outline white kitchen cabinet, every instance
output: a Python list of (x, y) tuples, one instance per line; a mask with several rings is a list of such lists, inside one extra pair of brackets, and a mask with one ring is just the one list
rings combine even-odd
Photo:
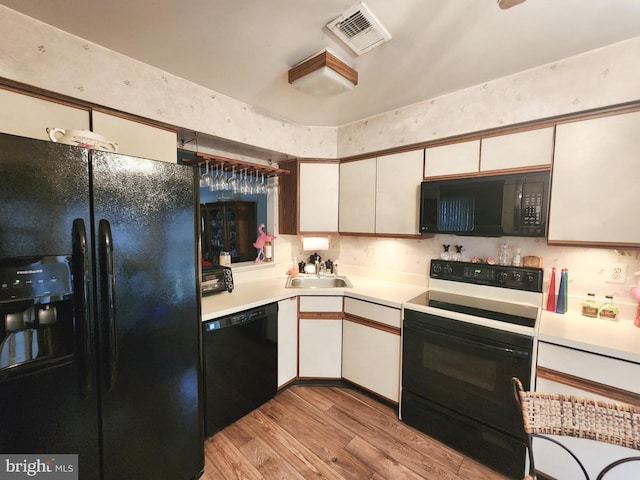
[(369, 159), (344, 163), (340, 165), (339, 228), (340, 233), (374, 233), (390, 235), (419, 235), (419, 190), (423, 172), (424, 150), (416, 150)]
[(424, 177), (435, 177), (453, 175), (474, 174), (479, 171), (480, 149), (480, 140), (472, 140), (428, 148), (425, 151), (425, 156)]
[(484, 172), (536, 167), (549, 168), (552, 164), (554, 144), (554, 127), (548, 127), (537, 129), (483, 138), (481, 144), (480, 171)]
[(0, 88), (0, 104), (2, 108), (0, 115), (0, 132), (42, 140), (50, 141), (46, 128), (58, 128), (69, 130), (90, 130), (90, 114), (88, 108), (81, 108), (54, 101), (46, 100), (36, 96), (23, 94), (10, 90)]
[(420, 187), (424, 166), (424, 150), (419, 150), (411, 151), (379, 157), (377, 159), (375, 218), (375, 232), (381, 234), (396, 234), (419, 235), (419, 209)]
[(300, 233), (309, 232), (326, 232), (330, 233), (338, 231), (339, 191), (339, 163), (311, 162), (301, 162), (299, 166), (299, 227)]
[(299, 296), (299, 369), (298, 376), (304, 378), (341, 378), (342, 330), (342, 296)]
[(94, 110), (92, 114), (92, 127), (94, 132), (118, 144), (118, 153), (173, 163), (177, 162), (177, 132), (142, 123), (118, 116)]
[[(608, 401), (620, 401), (635, 394), (640, 394), (640, 385), (637, 380), (640, 374), (640, 365), (630, 362), (540, 341), (538, 348), (536, 386), (536, 391), (577, 395)], [(592, 442), (584, 439), (555, 437), (574, 452), (585, 464), (592, 477), (607, 464), (617, 459), (637, 455), (637, 451), (600, 442)], [(550, 443), (543, 440), (534, 440), (534, 450), (537, 469), (554, 478), (579, 478), (575, 465), (562, 451)], [(640, 463), (635, 462), (614, 470), (607, 475), (607, 479), (618, 480), (640, 477)], [(616, 397), (616, 392), (622, 392), (622, 399)]]
[(342, 377), (368, 390), (393, 402), (399, 402), (400, 377), (401, 340), (400, 333), (401, 311), (395, 308), (350, 298), (345, 298), (344, 306), (345, 312), (345, 318), (343, 324)]
[(298, 345), (297, 297), (293, 297), (278, 302), (278, 386), (279, 388), (295, 379), (297, 375)]
[(339, 231), (346, 233), (374, 233), (376, 225), (376, 158), (349, 162), (340, 164), (339, 197)]
[(640, 149), (640, 111), (557, 125), (550, 206), (548, 239), (550, 243), (571, 243), (609, 245), (640, 245), (640, 221), (628, 215), (638, 201), (638, 153)]

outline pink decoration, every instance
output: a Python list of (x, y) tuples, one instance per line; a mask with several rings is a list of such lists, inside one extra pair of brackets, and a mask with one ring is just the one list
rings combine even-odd
[(256, 263), (262, 262), (264, 259), (264, 252), (263, 248), (266, 242), (272, 241), (277, 237), (270, 234), (264, 232), (265, 225), (261, 223), (257, 230), (259, 234), (256, 240), (253, 245), (257, 250), (257, 256), (255, 260)]

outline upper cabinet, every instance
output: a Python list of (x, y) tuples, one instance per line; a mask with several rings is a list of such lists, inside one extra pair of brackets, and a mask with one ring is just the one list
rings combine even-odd
[(339, 232), (344, 233), (375, 233), (376, 215), (376, 158), (348, 162), (340, 164), (339, 211)]
[(320, 233), (336, 233), (338, 230), (339, 162), (313, 161), (304, 161), (297, 160), (283, 163), (281, 167), (289, 170), (290, 174), (280, 176), (279, 217), (279, 232), (283, 234)]
[(88, 109), (75, 107), (66, 104), (16, 92), (11, 90), (0, 88), (0, 105), (2, 105), (2, 112), (0, 116), (0, 132), (15, 135), (37, 139), (51, 141), (46, 128), (59, 128), (67, 130), (90, 130), (90, 113)]
[(553, 157), (554, 128), (552, 126), (518, 132), (484, 137), (480, 139), (448, 144), (425, 149), (425, 178), (435, 177), (460, 176), (503, 172), (513, 170), (536, 170), (550, 167)]
[(549, 168), (552, 162), (554, 145), (554, 127), (548, 127), (539, 129), (491, 137), (483, 138), (481, 142), (480, 171), (496, 171), (534, 167)]
[(416, 150), (377, 158), (376, 203), (376, 234), (392, 234), (415, 235), (419, 234), (419, 203), (420, 187), (424, 165), (424, 150)]
[(565, 243), (611, 245), (640, 245), (640, 220), (628, 214), (637, 202), (638, 183), (637, 178), (640, 143), (640, 112), (632, 112), (557, 125), (550, 207), (548, 239), (550, 243)]
[(479, 171), (480, 140), (472, 140), (428, 148), (425, 150), (424, 171), (424, 177), (435, 177), (453, 175), (475, 174)]
[(177, 163), (177, 135), (176, 131), (165, 129), (103, 112), (94, 110), (92, 114), (92, 123), (93, 131), (118, 144), (118, 153), (173, 163)]
[(369, 159), (343, 163), (340, 166), (340, 174), (339, 229), (341, 233), (360, 233), (390, 235), (419, 235), (418, 221), (419, 189), (423, 173), (423, 150), (416, 150)]

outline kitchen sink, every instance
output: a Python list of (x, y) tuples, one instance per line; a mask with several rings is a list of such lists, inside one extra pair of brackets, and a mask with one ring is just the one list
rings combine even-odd
[(347, 278), (343, 276), (317, 276), (308, 276), (288, 277), (285, 287), (288, 288), (306, 288), (310, 289), (319, 288), (338, 288), (343, 287), (351, 288), (353, 286)]

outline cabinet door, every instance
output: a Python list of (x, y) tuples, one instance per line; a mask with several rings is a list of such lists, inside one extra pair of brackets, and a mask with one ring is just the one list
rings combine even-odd
[[(536, 391), (554, 393), (561, 393), (609, 401), (621, 401), (617, 399), (594, 393), (589, 390), (595, 386), (596, 390), (611, 394), (616, 389), (638, 394), (640, 390), (637, 380), (640, 370), (640, 365), (634, 363), (543, 342), (540, 342), (538, 348), (538, 375), (536, 381)], [(614, 460), (638, 454), (626, 448), (599, 442), (593, 442), (583, 439), (552, 437), (559, 440), (576, 454), (584, 464), (592, 479), (606, 465)], [(554, 478), (581, 478), (574, 461), (550, 442), (534, 440), (534, 450), (537, 469)], [(617, 468), (606, 475), (606, 479), (621, 480), (640, 477), (640, 463), (634, 462)], [(566, 383), (563, 375), (544, 373), (541, 367), (569, 375)]]
[(481, 152), (480, 171), (504, 170), (528, 167), (549, 167), (552, 161), (553, 153), (553, 127), (544, 128), (486, 138), (481, 141)]
[(278, 301), (278, 386), (279, 388), (293, 380), (297, 377), (298, 339), (297, 304), (297, 297)]
[(424, 150), (418, 150), (380, 157), (377, 160), (376, 203), (376, 233), (419, 235), (419, 209), (420, 185), (422, 181), (424, 156)]
[(339, 192), (339, 163), (300, 162), (299, 167), (299, 223), (300, 233), (307, 232), (338, 232)]
[(332, 319), (310, 319), (300, 318), (299, 323), (299, 376), (315, 378), (341, 378), (342, 329), (342, 320)]
[(550, 242), (574, 242), (600, 244), (627, 244), (640, 245), (640, 224), (634, 211), (638, 198), (638, 182), (635, 173), (638, 169), (638, 153), (640, 149), (640, 112), (631, 113), (557, 125), (556, 142), (551, 194), (548, 237)]
[(342, 375), (345, 379), (349, 380), (373, 392), (394, 402), (399, 402), (400, 374), (400, 357), (401, 339), (400, 335), (391, 333), (350, 321), (343, 320), (343, 342)]
[(339, 201), (339, 232), (371, 233), (375, 232), (376, 214), (376, 158), (340, 164)]
[(92, 125), (93, 131), (118, 144), (118, 152), (124, 154), (163, 161), (173, 163), (177, 163), (177, 135), (175, 131), (160, 128), (94, 110), (92, 114)]
[(430, 177), (465, 174), (472, 173), (477, 173), (479, 169), (480, 140), (469, 141), (429, 148), (425, 149), (425, 160), (424, 177)]
[(58, 128), (69, 130), (81, 129), (90, 130), (90, 115), (88, 109), (82, 109), (24, 94), (0, 88), (0, 105), (2, 105), (2, 111), (0, 115), (0, 132), (15, 135), (37, 139), (50, 141), (46, 128)]

